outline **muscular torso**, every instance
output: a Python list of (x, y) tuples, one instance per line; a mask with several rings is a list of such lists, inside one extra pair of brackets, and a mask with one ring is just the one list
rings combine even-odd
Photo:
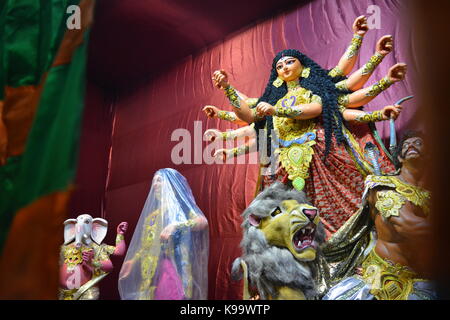
[(381, 257), (392, 262), (407, 266), (420, 275), (424, 269), (424, 262), (430, 249), (428, 244), (431, 236), (431, 225), (423, 209), (407, 200), (399, 210), (399, 216), (391, 216), (385, 219), (378, 211), (374, 205), (377, 199), (376, 193), (380, 191), (395, 190), (387, 188), (378, 188), (371, 191), (369, 201), (371, 204), (371, 214), (374, 219), (378, 237), (377, 243), (375, 249), (376, 253)]

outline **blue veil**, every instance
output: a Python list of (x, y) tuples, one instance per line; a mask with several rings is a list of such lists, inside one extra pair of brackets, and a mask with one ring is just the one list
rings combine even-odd
[(168, 168), (159, 170), (155, 173), (150, 190), (134, 232), (129, 248), (119, 275), (119, 292), (122, 299), (143, 300), (158, 300), (207, 299), (207, 273), (209, 246), (208, 223), (204, 215), (197, 205), (186, 179), (174, 169)]

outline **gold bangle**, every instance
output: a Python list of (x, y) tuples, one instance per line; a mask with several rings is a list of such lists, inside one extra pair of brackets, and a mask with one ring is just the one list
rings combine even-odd
[(122, 234), (117, 234), (116, 239), (116, 244), (118, 244), (120, 242), (125, 240), (124, 235)]
[(358, 52), (362, 44), (362, 41), (363, 37), (359, 35), (355, 34), (354, 35), (351, 41), (350, 45), (346, 51), (347, 59), (349, 59), (355, 56)]
[(344, 95), (340, 95), (338, 98), (338, 104), (345, 107), (348, 106), (349, 102), (350, 98), (349, 100), (350, 94), (346, 94)]
[(230, 85), (228, 87), (224, 89), (225, 93), (225, 94), (229, 100), (232, 106), (236, 107), (236, 108), (240, 109), (240, 99), (238, 95), (236, 90)]
[(194, 219), (190, 219), (182, 223), (180, 223), (176, 225), (176, 229), (182, 231), (184, 230), (192, 227), (195, 226), (196, 223)]
[(231, 149), (231, 153), (233, 157), (237, 157), (237, 156), (248, 153), (249, 149), (250, 149), (248, 145), (244, 145), (236, 148)]
[(302, 114), (303, 112), (298, 106), (290, 107), (282, 107), (278, 106), (275, 110), (275, 116), (279, 117), (283, 117), (292, 118), (296, 117)]
[(367, 96), (372, 97), (376, 96), (382, 92), (383, 91), (390, 87), (393, 83), (394, 82), (390, 81), (388, 77), (385, 77), (370, 87), (370, 89), (366, 95)]
[(232, 131), (222, 132), (221, 135), (222, 139), (225, 140), (231, 140), (237, 138), (237, 134), (234, 130)]
[(256, 109), (257, 108), (252, 108), (254, 109), (251, 109), (252, 114), (254, 118), (255, 123), (256, 122), (261, 120), (264, 119), (264, 115), (258, 115)]
[(247, 98), (245, 101), (249, 107), (250, 108), (256, 106), (256, 104), (258, 100), (258, 98)]
[(218, 110), (217, 116), (219, 119), (228, 121), (232, 122), (236, 120), (237, 118), (236, 114), (232, 112), (229, 112), (220, 110), (219, 112)]
[(377, 66), (381, 63), (384, 58), (384, 57), (381, 53), (377, 52), (376, 52), (364, 66), (362, 69), (362, 75), (366, 75), (373, 72)]
[(344, 91), (348, 91), (349, 90), (347, 84), (347, 79), (345, 79), (335, 84), (335, 87), (340, 90)]
[(344, 74), (342, 69), (341, 69), (337, 66), (331, 70), (328, 74), (330, 76), (334, 78), (335, 77), (339, 76), (343, 76)]
[(364, 123), (375, 122), (384, 120), (382, 111), (380, 110), (378, 110), (371, 113), (365, 113), (364, 115), (358, 116), (355, 120), (359, 122)]

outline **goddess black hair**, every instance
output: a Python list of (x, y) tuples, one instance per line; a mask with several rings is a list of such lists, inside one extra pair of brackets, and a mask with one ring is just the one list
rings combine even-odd
[[(333, 134), (338, 143), (344, 142), (344, 137), (342, 132), (343, 118), (338, 105), (338, 95), (348, 93), (351, 91), (343, 91), (335, 87), (336, 83), (346, 78), (344, 77), (332, 77), (328, 75), (328, 71), (324, 69), (304, 54), (294, 49), (288, 49), (278, 53), (273, 60), (271, 72), (268, 83), (262, 96), (259, 98), (257, 103), (264, 102), (274, 105), (288, 92), (287, 85), (285, 82), (278, 88), (273, 85), (278, 76), (276, 68), (277, 63), (283, 56), (290, 56), (298, 59), (304, 68), (310, 68), (310, 75), (306, 78), (300, 77), (300, 86), (313, 92), (312, 93), (321, 97), (323, 107), (322, 114), (325, 133), (325, 160), (330, 151)], [(274, 129), (272, 116), (267, 116), (262, 120), (255, 123), (255, 129), (257, 133), (259, 147), (259, 129), (267, 128), (267, 153), (269, 157), (271, 153), (271, 131)]]

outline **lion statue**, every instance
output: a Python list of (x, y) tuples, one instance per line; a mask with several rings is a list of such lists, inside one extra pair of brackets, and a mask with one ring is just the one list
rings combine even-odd
[(233, 280), (241, 280), (244, 275), (244, 300), (249, 298), (247, 279), (250, 286), (256, 289), (260, 299), (291, 300), (318, 299), (318, 295), (316, 279), (319, 269), (316, 258), (320, 252), (318, 247), (325, 241), (325, 232), (320, 220), (317, 208), (313, 207), (306, 199), (306, 195), (281, 183), (277, 182), (257, 196), (242, 214), (244, 220), (242, 227), (244, 232), (241, 244), (244, 254), (233, 262), (231, 275)]

